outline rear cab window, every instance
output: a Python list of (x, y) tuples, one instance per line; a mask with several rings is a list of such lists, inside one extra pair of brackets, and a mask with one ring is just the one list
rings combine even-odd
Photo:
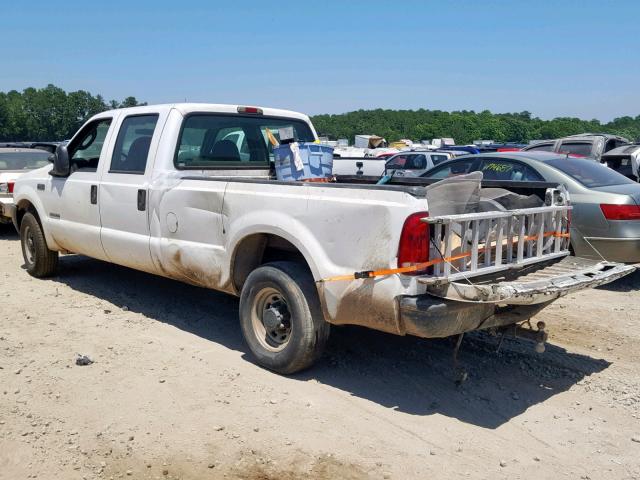
[(310, 127), (304, 120), (256, 115), (194, 113), (187, 115), (183, 122), (174, 159), (175, 168), (182, 169), (268, 168), (273, 160), (273, 140), (280, 142), (280, 134), (286, 130), (293, 131), (294, 139), (299, 142), (312, 142), (316, 140)]
[(569, 154), (584, 157), (588, 157), (592, 155), (593, 144), (589, 142), (563, 142), (560, 146), (558, 152), (564, 154)]
[(526, 148), (526, 151), (545, 151), (552, 152), (554, 148), (554, 144), (552, 143), (544, 143), (540, 144), (536, 144), (533, 146)]

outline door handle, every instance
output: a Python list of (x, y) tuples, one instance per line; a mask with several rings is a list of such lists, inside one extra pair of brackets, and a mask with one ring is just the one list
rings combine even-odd
[(146, 190), (144, 189), (139, 189), (137, 193), (137, 209), (140, 211), (145, 211), (146, 209)]
[(97, 205), (97, 191), (98, 193), (97, 185), (91, 185), (90, 192), (90, 203), (95, 205), (96, 203)]

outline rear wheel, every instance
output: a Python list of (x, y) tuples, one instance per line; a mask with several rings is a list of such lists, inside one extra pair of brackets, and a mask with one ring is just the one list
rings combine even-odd
[(251, 352), (261, 366), (283, 374), (290, 374), (304, 369), (312, 365), (321, 354), (329, 335), (329, 324), (324, 320), (317, 291), (312, 277), (306, 266), (293, 262), (274, 262), (259, 267), (250, 274), (243, 287), (240, 300), (240, 321), (244, 338)]
[(51, 276), (56, 273), (58, 264), (58, 252), (50, 250), (47, 245), (41, 225), (32, 213), (26, 213), (22, 219), (20, 226), (20, 237), (23, 256), (27, 272), (33, 276), (39, 278)]

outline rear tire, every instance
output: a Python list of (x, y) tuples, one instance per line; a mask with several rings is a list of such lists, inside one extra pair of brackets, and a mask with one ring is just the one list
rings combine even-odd
[(251, 352), (259, 365), (282, 374), (291, 374), (309, 367), (320, 357), (329, 335), (330, 326), (324, 319), (316, 287), (313, 278), (307, 268), (299, 263), (283, 261), (265, 264), (252, 272), (243, 285), (240, 301), (240, 322), (244, 338)]
[(49, 249), (41, 226), (35, 216), (31, 213), (26, 213), (22, 219), (20, 226), (20, 236), (23, 256), (27, 272), (31, 275), (37, 278), (42, 278), (51, 276), (56, 273), (58, 264), (58, 252)]

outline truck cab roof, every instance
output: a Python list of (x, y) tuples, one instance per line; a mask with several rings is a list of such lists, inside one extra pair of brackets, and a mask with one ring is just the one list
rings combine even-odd
[(307, 115), (293, 111), (266, 107), (230, 104), (196, 103), (173, 103), (171, 104), (162, 104), (139, 106), (105, 111), (94, 116), (94, 118), (111, 115), (117, 112), (127, 115), (155, 112), (162, 110), (166, 111), (175, 109), (185, 116), (192, 113), (198, 113), (202, 112), (213, 113), (236, 114), (250, 114), (279, 117), (294, 118), (309, 122), (309, 118)]

